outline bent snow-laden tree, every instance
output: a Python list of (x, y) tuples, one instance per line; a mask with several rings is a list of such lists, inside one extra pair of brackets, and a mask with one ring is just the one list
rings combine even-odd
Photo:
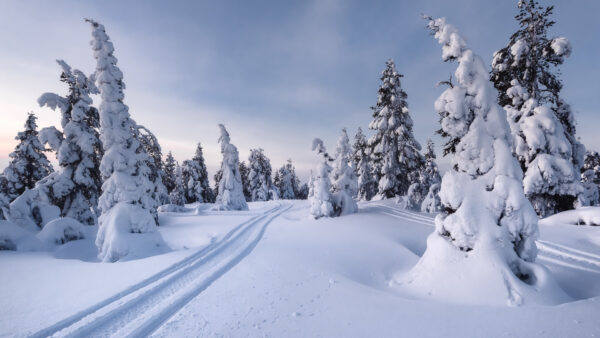
[(103, 151), (99, 136), (99, 118), (98, 109), (91, 107), (92, 101), (90, 94), (98, 94), (93, 77), (88, 78), (80, 70), (74, 70), (62, 60), (57, 60), (62, 69), (61, 80), (69, 86), (69, 94), (65, 97), (52, 93), (45, 93), (38, 100), (39, 106), (47, 106), (52, 109), (60, 111), (62, 132), (53, 127), (45, 128), (40, 132), (40, 138), (42, 142), (47, 143), (56, 151), (59, 169), (45, 178), (38, 182), (36, 189), (40, 190), (50, 203), (60, 208), (62, 217), (69, 217), (75, 219), (83, 224), (93, 225), (97, 223), (98, 209), (98, 201), (101, 191), (101, 176), (99, 167)]
[(102, 187), (102, 194), (99, 199), (99, 206), (101, 213), (96, 244), (99, 249), (99, 258), (105, 261), (112, 262), (127, 258), (138, 257), (157, 250), (164, 251), (165, 245), (156, 228), (156, 223), (151, 210), (156, 203), (153, 197), (155, 186), (150, 178), (152, 173), (148, 165), (152, 160), (146, 152), (141, 150), (140, 141), (133, 135), (137, 125), (130, 117), (127, 106), (123, 103), (125, 86), (122, 72), (117, 66), (117, 59), (113, 56), (114, 48), (106, 33), (103, 25), (91, 20), (87, 20), (92, 26), (92, 49), (97, 62), (95, 76), (102, 102), (99, 107), (100, 123), (100, 137), (104, 150), (100, 168), (104, 181)]
[(498, 91), (498, 100), (507, 111), (514, 138), (514, 151), (525, 174), (525, 192), (540, 217), (572, 208), (577, 197), (583, 190), (579, 183), (579, 173), (582, 166), (585, 147), (577, 140), (573, 113), (570, 107), (560, 96), (563, 82), (559, 79), (557, 69), (571, 53), (571, 45), (566, 37), (548, 38), (548, 29), (555, 24), (550, 18), (554, 6), (542, 7), (534, 0), (520, 0), (519, 5), (519, 14), (515, 17), (521, 28), (510, 37), (508, 45), (495, 53), (490, 77)]
[(239, 170), (239, 156), (237, 148), (230, 142), (229, 134), (223, 125), (219, 124), (221, 134), (219, 141), (223, 158), (220, 171), (221, 171), (220, 179), (218, 182), (218, 195), (216, 198), (214, 209), (219, 210), (249, 210), (243, 192), (241, 177)]
[(354, 198), (358, 191), (358, 181), (351, 163), (352, 152), (347, 133), (344, 127), (338, 140), (332, 176), (332, 189), (334, 200), (334, 211), (335, 215), (344, 215), (358, 212), (358, 207)]
[(368, 201), (377, 193), (377, 183), (372, 174), (372, 169), (370, 159), (368, 153), (368, 144), (365, 136), (363, 133), (361, 128), (359, 127), (354, 139), (353, 150), (353, 159), (354, 165), (358, 179), (358, 186), (357, 199)]
[(313, 139), (312, 150), (317, 152), (320, 158), (319, 163), (315, 171), (311, 171), (311, 174), (309, 184), (309, 191), (308, 198), (310, 206), (310, 213), (313, 218), (317, 219), (323, 217), (331, 217), (335, 215), (335, 207), (334, 198), (331, 191), (332, 184), (329, 176), (332, 170), (332, 169), (328, 162), (332, 161), (327, 152), (322, 140), (318, 138)]
[(250, 195), (251, 201), (265, 201), (273, 199), (272, 192), (274, 188), (272, 180), (272, 168), (269, 160), (264, 153), (263, 149), (250, 149), (250, 155), (248, 159), (248, 188)]
[(420, 261), (403, 279), (402, 283), (414, 288), (426, 298), (434, 288), (436, 297), (463, 302), (518, 305), (528, 302), (547, 304), (556, 304), (568, 298), (553, 280), (545, 268), (534, 263), (537, 253), (535, 241), (538, 236), (537, 217), (522, 188), (522, 171), (510, 148), (511, 137), (505, 111), (496, 103), (497, 92), (489, 81), (484, 62), (469, 49), (457, 30), (442, 19), (429, 19), (429, 27), (443, 48), (442, 58), (446, 61), (458, 61), (458, 67), (455, 73), (456, 83), (442, 93), (435, 103), (435, 108), (440, 115), (442, 129), (453, 143), (450, 150), (452, 168), (443, 177), (440, 194), (444, 212), (436, 217), (434, 233), (428, 238), (426, 251)]
[(18, 143), (13, 152), (8, 155), (12, 159), (4, 170), (3, 175), (6, 180), (4, 184), (2, 193), (8, 201), (10, 203), (23, 193), (27, 189), (32, 189), (38, 181), (53, 172), (53, 168), (44, 153), (46, 150), (38, 138), (38, 134), (35, 114), (29, 112), (25, 125), (25, 130), (18, 133), (15, 139)]

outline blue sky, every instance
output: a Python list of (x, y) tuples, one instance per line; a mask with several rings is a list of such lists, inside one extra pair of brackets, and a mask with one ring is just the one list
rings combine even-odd
[[(60, 58), (89, 74), (95, 68), (90, 46), (90, 29), (82, 18), (93, 18), (104, 24), (114, 44), (127, 87), (125, 101), (133, 118), (156, 133), (165, 153), (170, 149), (179, 161), (192, 157), (196, 142), (202, 142), (211, 176), (220, 161), (217, 143), (219, 122), (226, 125), (242, 159), (246, 159), (251, 148), (263, 147), (274, 168), (281, 166), (287, 158), (292, 158), (304, 180), (316, 157), (310, 150), (311, 138), (321, 137), (332, 151), (341, 128), (347, 127), (351, 138), (359, 125), (365, 130), (371, 118), (370, 106), (375, 105), (380, 74), (388, 58), (393, 58), (403, 79), (417, 139), (423, 143), (428, 138), (433, 138), (439, 151), (441, 140), (433, 133), (438, 127), (438, 118), (432, 104), (443, 89), (434, 87), (437, 82), (448, 78), (457, 65), (441, 62), (441, 48), (425, 28), (421, 15), (444, 16), (465, 36), (471, 48), (489, 63), (494, 51), (504, 46), (516, 28), (517, 1), (433, 0), (409, 1), (107, 1), (0, 1), (0, 168), (5, 167), (15, 143), (14, 136), (22, 127), (29, 110), (38, 113), (40, 128), (59, 123), (58, 114), (36, 105), (36, 99), (44, 92), (66, 93), (66, 87), (58, 81), (60, 71), (54, 60)], [(578, 125), (578, 134), (587, 148), (600, 150), (600, 138), (596, 136), (600, 99), (600, 68), (597, 63), (600, 52), (600, 19), (600, 1), (555, 1), (555, 25), (550, 34), (569, 37), (574, 53), (561, 68), (564, 85), (563, 96), (573, 107)], [(443, 168), (448, 160), (440, 159)]]

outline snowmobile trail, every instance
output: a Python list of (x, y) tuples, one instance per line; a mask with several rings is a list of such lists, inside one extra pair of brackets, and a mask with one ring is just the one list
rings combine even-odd
[(292, 205), (281, 204), (238, 225), (219, 240), (213, 242), (203, 249), (162, 271), (127, 289), (95, 305), (32, 335), (34, 337), (61, 336), (85, 337), (90, 336), (147, 336), (159, 327), (175, 313), (248, 255), (260, 241), (268, 225), (277, 217), (292, 207)]
[[(549, 241), (541, 240), (536, 241), (539, 251), (538, 258), (552, 264), (559, 265), (565, 267), (578, 270), (596, 273), (600, 273), (600, 256), (592, 253), (587, 252)], [(434, 227), (434, 218), (412, 212), (401, 208), (397, 208), (386, 205), (379, 204), (375, 206), (385, 214), (400, 219)]]

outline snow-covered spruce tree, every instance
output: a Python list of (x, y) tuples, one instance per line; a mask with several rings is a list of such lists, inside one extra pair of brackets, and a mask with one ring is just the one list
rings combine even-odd
[(368, 144), (365, 136), (363, 133), (361, 128), (359, 127), (354, 139), (353, 150), (353, 158), (354, 166), (356, 169), (356, 174), (358, 178), (358, 186), (357, 199), (368, 201), (377, 193), (377, 183), (372, 174), (372, 170), (370, 160), (368, 153)]
[(169, 151), (166, 157), (164, 164), (164, 170), (163, 183), (169, 194), (172, 192), (175, 187), (176, 183), (176, 170), (177, 164), (173, 156), (171, 151)]
[(3, 193), (10, 203), (14, 200), (27, 189), (32, 189), (38, 181), (54, 171), (44, 152), (47, 151), (39, 140), (36, 121), (37, 117), (33, 113), (29, 113), (25, 125), (25, 131), (19, 132), (15, 138), (19, 142), (13, 152), (8, 155), (12, 159), (4, 170), (3, 174), (6, 179), (5, 191)]
[(0, 220), (6, 220), (9, 213), (9, 199), (6, 193), (8, 189), (7, 188), (8, 181), (4, 175), (0, 174)]
[(377, 194), (379, 198), (390, 198), (405, 193), (408, 188), (408, 181), (405, 177), (401, 177), (401, 170), (399, 160), (398, 130), (403, 119), (402, 115), (404, 110), (407, 109), (406, 94), (401, 87), (400, 78), (403, 76), (396, 71), (394, 63), (391, 59), (386, 62), (386, 68), (383, 72), (381, 79), (382, 83), (378, 91), (378, 98), (377, 105), (373, 108), (373, 120), (369, 125), (369, 129), (375, 130), (375, 134), (369, 139), (369, 145), (374, 174), (378, 184), (378, 190)]
[(421, 212), (436, 212), (440, 211), (441, 205), (439, 201), (439, 196), (438, 196), (441, 180), (438, 167), (435, 161), (436, 157), (434, 148), (434, 144), (432, 140), (428, 139), (426, 144), (425, 161), (422, 171), (420, 174), (421, 183), (423, 187), (423, 191), (427, 194), (422, 201), (420, 205)]
[(153, 251), (164, 251), (166, 247), (156, 228), (156, 223), (151, 210), (156, 203), (153, 197), (156, 188), (150, 178), (151, 170), (148, 165), (152, 160), (145, 151), (140, 151), (141, 147), (140, 142), (134, 135), (137, 125), (130, 117), (127, 106), (123, 103), (125, 86), (122, 72), (117, 66), (117, 59), (113, 56), (114, 48), (106, 33), (103, 25), (91, 20), (87, 20), (92, 26), (92, 49), (97, 62), (95, 76), (102, 101), (99, 107), (100, 123), (100, 137), (105, 152), (100, 165), (101, 174), (104, 180), (102, 187), (102, 194), (99, 199), (99, 207), (102, 213), (99, 219), (99, 227), (96, 243), (99, 249), (99, 258), (106, 262), (113, 262), (126, 258), (149, 254)]
[(272, 168), (269, 160), (264, 153), (263, 149), (250, 149), (250, 155), (248, 159), (248, 188), (251, 197), (251, 201), (266, 201), (272, 199), (271, 192), (273, 188), (272, 175)]
[(276, 182), (275, 184), (279, 193), (279, 197), (282, 199), (294, 199), (298, 198), (299, 190), (298, 184), (298, 180), (295, 174), (295, 170), (292, 164), (291, 159), (288, 159), (287, 163), (281, 167), (278, 171), (276, 175)]
[(243, 193), (243, 189), (239, 167), (239, 156), (237, 148), (230, 142), (229, 134), (223, 125), (219, 124), (221, 135), (219, 139), (223, 156), (221, 167), (221, 177), (218, 184), (218, 193), (215, 204), (214, 209), (221, 210), (249, 210)]
[(200, 202), (201, 203), (212, 203), (215, 199), (213, 192), (209, 185), (208, 174), (205, 163), (202, 146), (198, 143), (194, 157), (190, 160), (185, 160), (182, 165), (183, 179), (186, 201), (188, 203)]
[(175, 174), (176, 179), (175, 180), (175, 185), (169, 196), (170, 202), (171, 203), (182, 207), (185, 203), (185, 191), (182, 168), (178, 165), (176, 165)]
[[(591, 182), (597, 186), (597, 189), (600, 189), (600, 154), (595, 151), (587, 151), (582, 169), (582, 180), (584, 187), (585, 191), (591, 192), (593, 195), (593, 190), (590, 184)], [(593, 202), (590, 202), (589, 205), (598, 205), (600, 202), (599, 200), (598, 203), (594, 204)]]
[(581, 175), (582, 184), (583, 188), (583, 193), (578, 196), (577, 206), (596, 206), (600, 203), (600, 198), (598, 186), (594, 181), (596, 174), (592, 169), (583, 171)]
[(99, 118), (98, 109), (91, 107), (92, 101), (90, 94), (98, 94), (93, 77), (89, 78), (77, 69), (72, 70), (70, 66), (61, 60), (56, 60), (62, 69), (61, 80), (69, 86), (69, 94), (64, 97), (54, 93), (44, 93), (38, 100), (39, 106), (47, 106), (54, 110), (59, 110), (61, 114), (61, 124), (62, 132), (53, 127), (41, 129), (40, 140), (44, 143), (48, 143), (57, 154), (59, 169), (38, 182), (36, 189), (39, 189), (50, 204), (58, 206), (62, 217), (70, 217), (84, 224), (93, 225), (97, 223), (98, 209), (98, 201), (101, 191), (101, 176), (99, 167), (103, 151), (99, 136)]
[(163, 177), (164, 175), (162, 157), (162, 151), (157, 139), (151, 131), (141, 125), (137, 125), (134, 130), (134, 137), (141, 143), (137, 151), (138, 152), (144, 152), (148, 155), (147, 160), (147, 165), (150, 170), (149, 178), (154, 186), (152, 197), (155, 203), (149, 208), (158, 226), (158, 214), (157, 209), (159, 205), (169, 203), (170, 199), (167, 189), (163, 183)]
[[(244, 160), (243, 162), (240, 162), (239, 169), (242, 182), (243, 193), (246, 201), (251, 201), (251, 194), (249, 189), (249, 185), (248, 180), (249, 182), (249, 169)], [(217, 179), (217, 175), (222, 175), (222, 172), (219, 170), (215, 176), (215, 180)]]
[[(520, 0), (519, 5), (519, 14), (515, 16), (521, 28), (510, 37), (508, 45), (494, 54), (491, 75), (491, 79), (498, 90), (498, 101), (507, 109), (509, 121), (515, 137), (515, 152), (525, 174), (525, 191), (539, 216), (543, 216), (571, 208), (582, 188), (577, 186), (578, 174), (582, 166), (585, 147), (577, 140), (573, 112), (560, 96), (562, 85), (557, 69), (571, 53), (571, 45), (566, 37), (548, 38), (548, 29), (555, 23), (550, 18), (554, 6), (542, 7), (534, 0)], [(549, 145), (549, 149), (539, 148), (540, 143), (551, 143), (558, 138), (561, 146)], [(543, 163), (536, 163), (537, 154), (544, 154)], [(556, 130), (553, 124), (561, 124), (561, 130)], [(564, 139), (570, 149), (564, 149)], [(566, 162), (571, 163), (572, 169), (568, 169)], [(533, 186), (528, 186), (527, 180), (532, 181)], [(549, 181), (542, 185), (541, 180)], [(536, 110), (545, 110), (541, 114)], [(532, 175), (537, 176), (531, 180)]]
[(435, 103), (435, 108), (441, 116), (442, 129), (454, 143), (450, 150), (452, 168), (443, 177), (440, 195), (445, 213), (436, 216), (434, 233), (428, 238), (426, 251), (418, 263), (401, 282), (425, 297), (429, 297), (435, 288), (435, 297), (445, 300), (479, 304), (519, 305), (525, 302), (555, 304), (568, 299), (543, 266), (533, 263), (537, 254), (535, 241), (538, 236), (537, 217), (531, 205), (525, 197), (522, 187), (522, 172), (510, 149), (511, 136), (505, 112), (496, 102), (496, 91), (490, 82), (482, 59), (472, 52), (453, 26), (446, 23), (444, 19), (429, 19), (429, 27), (443, 48), (442, 56), (445, 61), (456, 60), (459, 64), (455, 74), (457, 82), (443, 92)]
[(303, 183), (302, 185), (301, 183), (298, 192), (297, 196), (296, 194), (296, 199), (304, 200), (308, 198), (309, 194), (309, 184), (307, 183)]
[(334, 205), (334, 211), (336, 215), (342, 215), (354, 213), (358, 212), (358, 206), (353, 197), (357, 195), (358, 187), (358, 181), (351, 163), (352, 159), (352, 151), (346, 129), (343, 128), (337, 143), (335, 159), (332, 175), (332, 190), (335, 202)]
[(311, 171), (311, 174), (309, 184), (309, 194), (308, 198), (310, 206), (310, 213), (313, 218), (317, 219), (323, 217), (331, 217), (335, 215), (334, 202), (334, 198), (331, 192), (332, 183), (329, 176), (332, 170), (331, 166), (328, 164), (331, 160), (321, 139), (317, 138), (313, 140), (312, 146), (312, 150), (317, 152), (320, 158), (319, 163), (315, 171)]

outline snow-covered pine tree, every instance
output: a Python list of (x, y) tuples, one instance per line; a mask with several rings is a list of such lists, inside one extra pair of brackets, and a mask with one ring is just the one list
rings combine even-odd
[(219, 139), (223, 156), (221, 167), (221, 177), (218, 184), (218, 193), (214, 208), (218, 210), (249, 210), (243, 193), (243, 189), (239, 167), (239, 156), (237, 148), (230, 142), (229, 134), (223, 125), (219, 124), (221, 135)]
[(249, 170), (248, 177), (248, 187), (252, 201), (266, 201), (273, 198), (271, 192), (273, 188), (272, 176), (272, 168), (269, 160), (264, 153), (263, 149), (259, 148), (250, 150), (250, 155), (248, 159), (248, 166)]
[[(543, 216), (571, 208), (582, 188), (577, 185), (579, 172), (582, 166), (585, 147), (577, 140), (573, 112), (560, 96), (562, 82), (559, 78), (557, 69), (571, 53), (571, 45), (566, 37), (548, 38), (548, 29), (555, 24), (550, 18), (554, 6), (543, 7), (535, 0), (520, 0), (519, 5), (519, 14), (515, 16), (521, 28), (510, 37), (508, 45), (495, 53), (492, 66), (491, 79), (498, 90), (498, 101), (507, 109), (509, 121), (515, 138), (515, 152), (525, 174), (525, 191), (539, 216)], [(558, 147), (551, 145), (546, 149), (546, 145), (555, 141), (562, 144)], [(539, 154), (543, 154), (542, 163), (536, 159)], [(556, 130), (554, 124), (561, 124), (561, 130)], [(564, 140), (570, 149), (563, 148)], [(567, 168), (567, 162), (571, 163), (572, 169)]]
[(130, 254), (137, 255), (133, 251), (140, 246), (130, 246), (131, 241), (153, 242), (152, 246), (154, 250), (164, 250), (164, 243), (156, 228), (156, 223), (151, 210), (156, 203), (153, 197), (155, 186), (150, 179), (151, 171), (148, 165), (152, 160), (146, 152), (141, 151), (140, 141), (133, 135), (137, 125), (130, 117), (127, 106), (123, 103), (125, 86), (122, 73), (113, 54), (114, 48), (105, 31), (104, 26), (92, 20), (86, 20), (91, 24), (93, 38), (91, 45), (97, 62), (95, 76), (102, 100), (99, 107), (100, 123), (100, 137), (105, 152), (100, 165), (101, 174), (104, 180), (102, 187), (102, 194), (99, 199), (99, 207), (102, 213), (99, 219), (99, 227), (96, 243), (99, 249), (99, 258), (104, 261), (115, 262)]
[(331, 166), (328, 164), (331, 160), (321, 139), (317, 138), (313, 140), (312, 146), (312, 150), (317, 152), (320, 158), (319, 163), (315, 171), (311, 171), (311, 174), (309, 184), (309, 194), (308, 198), (310, 206), (310, 213), (313, 218), (317, 219), (323, 217), (331, 217), (335, 215), (334, 204), (334, 199), (331, 190), (332, 184), (329, 176), (332, 170)]
[(441, 127), (451, 140), (456, 140), (450, 149), (452, 168), (443, 177), (440, 195), (445, 212), (436, 216), (434, 233), (428, 238), (426, 251), (419, 262), (406, 277), (405, 281), (425, 295), (435, 289), (438, 296), (447, 300), (459, 299), (463, 302), (481, 302), (501, 304), (519, 305), (525, 300), (529, 302), (557, 303), (564, 300), (566, 296), (543, 267), (533, 263), (537, 254), (535, 241), (538, 235), (537, 217), (522, 188), (522, 172), (510, 149), (511, 136), (505, 113), (496, 101), (496, 92), (489, 80), (486, 68), (482, 60), (470, 50), (455, 28), (441, 19), (429, 19), (429, 27), (443, 47), (442, 57), (446, 61), (455, 60), (459, 63), (455, 75), (457, 82), (443, 92), (434, 105), (441, 117)]
[(332, 190), (335, 202), (334, 205), (334, 211), (336, 215), (342, 215), (354, 213), (358, 212), (358, 207), (353, 197), (357, 195), (358, 187), (358, 183), (355, 171), (351, 163), (352, 159), (352, 151), (347, 133), (345, 128), (343, 128), (337, 143), (335, 159), (332, 175)]
[(211, 188), (210, 187), (208, 179), (208, 174), (205, 163), (202, 146), (198, 143), (194, 157), (190, 160), (185, 160), (182, 165), (183, 179), (187, 204), (188, 203), (198, 202), (203, 203), (210, 203), (214, 202), (215, 197)]
[(183, 172), (181, 167), (177, 163), (175, 171), (176, 172), (175, 177), (176, 177), (175, 181), (175, 185), (169, 196), (170, 203), (180, 206), (184, 206), (185, 202), (185, 189), (183, 177)]
[(168, 191), (163, 182), (164, 170), (163, 172), (162, 151), (157, 139), (153, 133), (143, 126), (137, 125), (134, 131), (134, 135), (140, 143), (140, 146), (137, 152), (145, 152), (148, 156), (147, 161), (147, 165), (150, 170), (149, 178), (154, 186), (154, 190), (152, 193), (152, 197), (155, 202), (149, 209), (158, 225), (158, 214), (157, 209), (159, 205), (169, 203), (170, 200)]
[(401, 87), (400, 78), (403, 76), (397, 72), (394, 63), (391, 59), (386, 62), (386, 69), (383, 71), (381, 79), (382, 83), (378, 91), (378, 100), (376, 106), (372, 107), (373, 113), (373, 120), (369, 125), (369, 129), (375, 130), (375, 134), (369, 139), (369, 145), (371, 158), (373, 165), (373, 171), (378, 184), (378, 190), (377, 194), (379, 198), (390, 198), (405, 193), (408, 188), (407, 180), (404, 178), (400, 181), (401, 170), (399, 160), (399, 155), (398, 130), (403, 119), (402, 117), (403, 111), (407, 106), (406, 100), (407, 96)]
[[(428, 139), (426, 144), (425, 163), (420, 174), (420, 178), (423, 192), (427, 194), (420, 203), (420, 209), (424, 212), (436, 212), (440, 211), (439, 196), (437, 196), (441, 179), (438, 167), (435, 161), (436, 158), (433, 140)], [(432, 185), (436, 185), (438, 186), (432, 189)]]
[(171, 151), (169, 151), (166, 157), (164, 164), (164, 170), (163, 182), (169, 194), (172, 192), (175, 187), (176, 183), (176, 169), (177, 165)]
[[(239, 169), (242, 182), (243, 193), (246, 201), (251, 201), (251, 194), (249, 188), (249, 169), (244, 160), (240, 162)], [(221, 174), (220, 170), (217, 174), (217, 175), (221, 175)], [(215, 181), (216, 179), (216, 174), (215, 176)]]
[(372, 174), (372, 170), (370, 160), (367, 140), (360, 127), (359, 127), (355, 136), (353, 147), (353, 159), (354, 165), (358, 179), (358, 186), (357, 199), (368, 201), (377, 193), (377, 183)]
[(309, 194), (309, 184), (307, 183), (303, 183), (302, 185), (301, 183), (298, 192), (297, 196), (296, 194), (296, 199), (304, 200), (308, 198)]
[(586, 171), (591, 170), (594, 172), (593, 181), (596, 185), (600, 185), (600, 154), (595, 151), (587, 151), (582, 169), (582, 173)]
[(36, 121), (37, 118), (34, 113), (29, 113), (25, 125), (25, 131), (19, 132), (15, 138), (19, 142), (13, 152), (8, 155), (12, 159), (4, 170), (3, 175), (6, 179), (5, 191), (2, 192), (9, 202), (13, 201), (27, 189), (32, 189), (38, 181), (52, 173), (53, 169), (44, 152), (47, 151), (39, 140)]
[(291, 159), (288, 159), (287, 163), (278, 170), (276, 178), (277, 178), (276, 186), (279, 192), (280, 199), (296, 199), (297, 194), (298, 192), (297, 183), (295, 175), (295, 171), (292, 164)]
[(577, 206), (596, 206), (600, 203), (600, 198), (598, 186), (594, 181), (596, 177), (596, 173), (591, 169), (582, 171), (584, 172), (581, 175), (581, 179), (583, 187), (583, 193), (578, 196)]
[(90, 94), (98, 94), (93, 77), (88, 78), (79, 69), (72, 70), (68, 64), (61, 60), (56, 60), (62, 69), (61, 80), (69, 86), (69, 94), (64, 97), (54, 93), (44, 93), (38, 100), (39, 106), (47, 106), (54, 110), (60, 110), (62, 132), (53, 127), (45, 128), (40, 132), (40, 139), (43, 143), (47, 143), (56, 151), (59, 169), (38, 182), (36, 189), (42, 191), (48, 202), (59, 207), (62, 217), (70, 217), (84, 224), (93, 225), (97, 223), (98, 209), (98, 201), (101, 191), (101, 176), (99, 167), (103, 151), (99, 136), (99, 118), (98, 109), (91, 107), (92, 101)]

